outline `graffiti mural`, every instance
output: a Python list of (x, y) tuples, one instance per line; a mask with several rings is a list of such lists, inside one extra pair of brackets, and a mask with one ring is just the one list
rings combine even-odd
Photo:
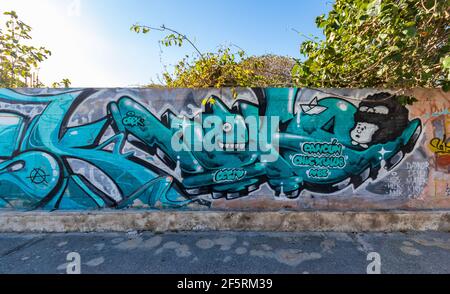
[[(323, 97), (312, 96), (305, 100), (301, 89), (247, 89), (235, 99), (207, 93), (205, 97), (194, 99), (192, 93), (182, 100), (168, 97), (163, 106), (152, 106), (152, 97), (140, 90), (128, 90), (76, 89), (64, 91), (41, 91), (0, 89), (0, 207), (19, 209), (88, 209), (136, 207), (153, 208), (211, 207), (217, 201), (228, 201), (269, 195), (274, 199), (298, 199), (303, 191), (330, 195), (348, 188), (355, 190), (364, 184), (375, 182), (397, 167), (416, 147), (423, 128), (422, 121), (411, 116), (407, 108), (397, 103), (396, 96), (388, 93), (373, 93), (358, 101), (331, 95)], [(412, 195), (420, 194), (424, 188), (429, 166), (425, 169), (410, 170), (411, 177), (422, 179), (420, 183), (412, 182), (409, 190), (401, 187), (402, 181), (396, 172), (385, 190), (391, 190), (394, 197), (399, 197), (403, 190)], [(441, 139), (433, 139), (429, 145), (437, 152), (447, 152)]]

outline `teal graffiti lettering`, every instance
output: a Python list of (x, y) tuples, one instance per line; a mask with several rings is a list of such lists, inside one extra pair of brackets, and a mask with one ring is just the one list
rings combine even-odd
[(307, 173), (309, 177), (314, 178), (328, 178), (330, 173), (331, 172), (327, 169), (312, 169), (307, 172)]
[(229, 182), (238, 181), (242, 179), (246, 175), (246, 171), (242, 169), (222, 169), (215, 172), (214, 177), (214, 181), (217, 182)]
[(345, 159), (343, 156), (327, 156), (329, 157), (323, 156), (324, 157), (318, 156), (310, 156), (301, 154), (297, 154), (293, 157), (292, 161), (293, 165), (298, 166), (316, 167), (335, 168), (341, 168), (345, 167), (346, 164)]
[(303, 144), (302, 146), (302, 150), (304, 153), (311, 154), (315, 154), (320, 155), (324, 154), (329, 155), (341, 155), (343, 147), (342, 144), (338, 143), (336, 139), (331, 142), (308, 142)]
[(136, 127), (134, 126), (139, 126), (143, 127), (144, 126), (144, 122), (145, 120), (141, 117), (137, 115), (133, 112), (128, 112), (124, 118), (123, 118), (122, 122), (125, 126)]

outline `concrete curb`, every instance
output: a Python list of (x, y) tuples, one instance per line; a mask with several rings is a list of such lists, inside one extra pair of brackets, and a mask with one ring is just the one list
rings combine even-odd
[(135, 211), (131, 212), (104, 211), (100, 212), (0, 212), (0, 232), (89, 232), (128, 231), (132, 230), (161, 232), (168, 231), (207, 231), (211, 230), (234, 231), (330, 231), (343, 232), (354, 232), (369, 231), (373, 232), (408, 231), (450, 231), (450, 211), (379, 211), (363, 212), (307, 211), (295, 212), (291, 211), (269, 212), (219, 211)]

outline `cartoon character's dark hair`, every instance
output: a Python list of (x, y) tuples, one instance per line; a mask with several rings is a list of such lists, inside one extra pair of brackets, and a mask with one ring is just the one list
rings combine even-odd
[(382, 92), (367, 96), (360, 104), (359, 109), (363, 106), (369, 107), (384, 106), (390, 110), (388, 114), (371, 113), (367, 112), (357, 111), (354, 116), (355, 122), (364, 122), (377, 125), (379, 128), (373, 135), (371, 144), (386, 143), (395, 139), (400, 136), (409, 123), (408, 116), (408, 112), (407, 108), (399, 103), (396, 96), (386, 92)]

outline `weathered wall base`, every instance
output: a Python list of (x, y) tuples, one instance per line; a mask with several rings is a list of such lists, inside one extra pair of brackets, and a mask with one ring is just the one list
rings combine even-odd
[(349, 232), (376, 231), (380, 232), (401, 231), (450, 231), (450, 211), (383, 211), (361, 212), (306, 211), (262, 212), (189, 211), (123, 211), (119, 212), (104, 211), (100, 212), (25, 212), (6, 212), (0, 214), (0, 232), (93, 232), (116, 231), (129, 231), (133, 230), (162, 232), (167, 231), (206, 231), (210, 230), (237, 231), (326, 231)]

